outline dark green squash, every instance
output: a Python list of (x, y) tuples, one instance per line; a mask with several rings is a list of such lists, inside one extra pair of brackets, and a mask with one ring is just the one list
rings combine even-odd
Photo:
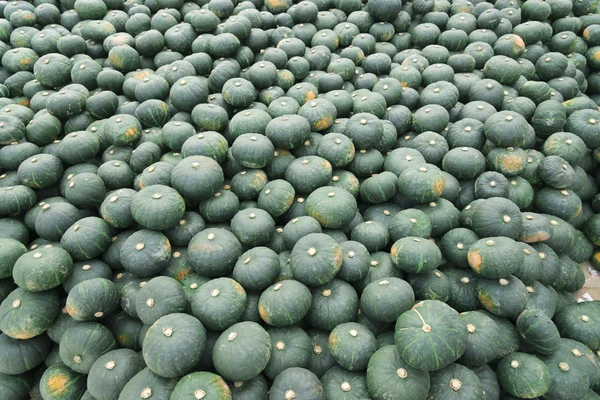
[(295, 244), (290, 257), (291, 261), (291, 268), (295, 278), (304, 284), (315, 286), (328, 282), (336, 275), (341, 267), (343, 255), (340, 245), (333, 238), (321, 233), (312, 233), (302, 238)]
[(87, 217), (79, 220), (66, 230), (61, 239), (61, 246), (70, 253), (74, 260), (88, 260), (98, 257), (109, 245), (112, 237), (109, 225), (102, 219), (95, 217)]
[(173, 391), (172, 396), (177, 396), (176, 398), (184, 400), (193, 400), (199, 398), (203, 398), (219, 400), (228, 400), (232, 399), (231, 391), (225, 381), (218, 375), (208, 372), (195, 372), (185, 376), (179, 380)]
[(133, 198), (131, 204), (131, 213), (136, 222), (148, 229), (163, 230), (168, 229), (176, 225), (182, 219), (185, 209), (184, 200), (176, 190), (163, 185), (152, 185), (140, 190)]
[(560, 344), (560, 336), (558, 330), (550, 318), (541, 311), (533, 309), (529, 309), (522, 312), (517, 319), (516, 324), (517, 329), (522, 339), (535, 350), (538, 354), (552, 354), (557, 350)]
[(315, 328), (330, 331), (340, 324), (353, 321), (356, 317), (358, 313), (359, 299), (354, 288), (349, 284), (339, 279), (336, 279), (312, 289), (312, 300), (311, 307), (306, 316), (307, 321)]
[(144, 360), (150, 369), (158, 375), (167, 378), (172, 378), (180, 376), (191, 370), (198, 362), (202, 353), (206, 347), (206, 331), (201, 322), (188, 314), (175, 313), (161, 317), (148, 329), (143, 342), (143, 354)]
[(148, 281), (138, 292), (135, 307), (138, 318), (146, 325), (151, 325), (163, 316), (174, 313), (180, 313), (186, 311), (187, 299), (184, 290), (180, 282), (172, 278), (159, 276)]
[(0, 373), (13, 376), (30, 371), (44, 362), (49, 355), (51, 350), (51, 342), (44, 334), (30, 339), (18, 339), (12, 338), (5, 334), (0, 334), (0, 350), (3, 356), (2, 362), (0, 364)]
[(551, 385), (551, 377), (549, 368), (541, 360), (534, 356), (529, 354), (515, 352), (505, 357), (499, 362), (497, 372), (499, 382), (503, 389), (515, 396), (522, 398), (535, 398), (539, 396), (543, 396), (549, 389)]
[(65, 365), (61, 363), (50, 367), (44, 371), (40, 379), (40, 392), (43, 398), (51, 400), (59, 400), (73, 398), (73, 399), (80, 398), (84, 393), (86, 389), (86, 385), (85, 376), (75, 372)]
[(329, 337), (329, 351), (338, 364), (351, 371), (361, 371), (366, 369), (369, 360), (376, 350), (376, 340), (373, 334), (365, 327), (357, 323), (343, 323), (334, 328)]
[(524, 284), (518, 278), (511, 276), (497, 280), (489, 279), (479, 279), (477, 286), (477, 295), (483, 307), (493, 314), (503, 317), (517, 317), (526, 307), (528, 293)]
[(479, 399), (483, 397), (484, 390), (479, 379), (475, 373), (468, 368), (459, 364), (453, 363), (440, 370), (436, 371), (431, 374), (431, 384), (429, 396), (435, 398), (464, 399)]
[(260, 296), (258, 307), (261, 318), (270, 325), (275, 326), (287, 326), (295, 324), (303, 318), (309, 311), (312, 301), (312, 297), (309, 289), (301, 283), (295, 280), (285, 280), (268, 287)]
[(415, 237), (405, 237), (393, 243), (390, 253), (394, 263), (401, 271), (412, 273), (428, 273), (433, 271), (441, 264), (442, 258), (442, 253), (434, 242), (426, 239)]
[(256, 377), (264, 370), (271, 356), (272, 346), (270, 338), (267, 332), (259, 325), (253, 322), (241, 322), (232, 326), (226, 330), (220, 335), (215, 344), (213, 354), (213, 360), (215, 368), (220, 375), (229, 380), (235, 382), (247, 381)]
[(191, 299), (192, 314), (202, 322), (207, 329), (212, 330), (221, 331), (240, 321), (244, 313), (247, 302), (246, 292), (238, 282), (228, 278), (220, 278), (209, 281), (204, 284), (196, 291)]
[(72, 271), (73, 260), (67, 251), (58, 247), (48, 246), (44, 246), (21, 256), (16, 262), (13, 269), (13, 278), (18, 285), (26, 290), (38, 292), (48, 290), (61, 285)]
[(280, 373), (289, 368), (295, 367), (304, 368), (308, 366), (311, 357), (312, 345), (310, 337), (301, 329), (292, 325), (291, 327), (269, 329), (268, 333), (271, 339), (272, 351), (271, 358), (265, 368), (264, 373), (269, 379), (275, 379)]
[(395, 341), (398, 352), (407, 363), (412, 367), (422, 371), (433, 371), (441, 369), (460, 358), (466, 349), (468, 330), (462, 322), (457, 312), (443, 303), (436, 300), (427, 300), (416, 304), (411, 310), (402, 314), (397, 321), (395, 331)]
[(411, 286), (405, 281), (398, 278), (391, 277), (376, 282), (372, 282), (366, 286), (361, 295), (361, 310), (368, 317), (373, 320), (383, 322), (395, 322), (399, 316), (408, 310), (414, 305), (415, 295)]
[(117, 398), (128, 381), (144, 368), (143, 361), (136, 352), (130, 349), (116, 349), (108, 352), (97, 359), (92, 366), (89, 372), (87, 383), (87, 389), (94, 398), (98, 399)]
[(169, 398), (175, 387), (177, 382), (176, 380), (164, 378), (154, 373), (148, 368), (144, 368), (126, 383), (118, 399), (121, 400), (125, 400), (138, 397), (143, 398), (157, 397), (158, 398)]
[[(59, 352), (61, 360), (73, 371), (83, 374), (88, 374), (92, 366), (97, 359), (104, 354), (116, 348), (116, 342), (110, 330), (101, 324), (93, 322), (86, 322), (72, 326), (66, 331), (61, 338)], [(88, 343), (94, 343), (94, 346), (89, 346)]]
[(166, 268), (171, 257), (171, 245), (167, 237), (158, 232), (142, 229), (131, 234), (122, 245), (119, 251), (120, 263), (125, 270), (140, 277), (145, 277), (154, 275)]
[(488, 363), (493, 360), (498, 356), (500, 349), (500, 332), (498, 326), (495, 321), (482, 312), (478, 311), (470, 311), (460, 314), (469, 334), (468, 336), (466, 349), (460, 360), (463, 363), (470, 366), (480, 366)]
[(90, 321), (97, 320), (117, 310), (119, 303), (119, 293), (115, 284), (110, 280), (103, 278), (92, 278), (94, 279), (85, 280), (74, 286), (69, 292), (65, 308), (71, 317), (79, 321)]

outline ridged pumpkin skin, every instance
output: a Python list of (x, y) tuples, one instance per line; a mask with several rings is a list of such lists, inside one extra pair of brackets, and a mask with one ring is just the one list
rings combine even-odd
[(134, 219), (145, 228), (157, 230), (165, 230), (177, 225), (185, 213), (185, 204), (183, 199), (175, 189), (162, 185), (153, 185), (140, 190), (133, 198), (131, 204), (131, 212)]
[(372, 332), (362, 325), (357, 323), (349, 322), (337, 326), (331, 333), (329, 337), (329, 349), (333, 357), (339, 365), (351, 371), (362, 371), (366, 369), (370, 358), (376, 352), (376, 340)]
[(58, 247), (44, 247), (22, 255), (15, 264), (13, 270), (13, 278), (18, 285), (26, 290), (39, 292), (48, 290), (61, 285), (72, 271), (73, 260), (67, 251)]
[(316, 219), (320, 223), (323, 228), (332, 229), (339, 229), (344, 227), (353, 219), (357, 209), (356, 199), (347, 191), (343, 189), (329, 186), (325, 186), (317, 189), (309, 195), (306, 201), (306, 214)]
[(367, 372), (367, 383), (369, 391), (375, 400), (400, 400), (412, 396), (416, 399), (425, 400), (430, 387), (430, 380), (429, 373), (425, 371), (420, 371), (411, 367), (400, 356), (395, 346), (389, 345), (381, 348), (373, 355), (369, 361)]
[(312, 303), (312, 297), (309, 289), (303, 284), (295, 280), (289, 279), (277, 283), (264, 290), (259, 299), (258, 310), (261, 317), (268, 324), (274, 326), (287, 326), (292, 325), (300, 321), (308, 312)]
[(165, 399), (169, 398), (178, 380), (164, 378), (154, 373), (149, 368), (145, 368), (136, 374), (124, 387), (119, 396), (118, 400), (127, 400), (133, 398), (142, 397), (140, 398), (154, 396)]
[(121, 391), (128, 381), (144, 368), (143, 362), (135, 351), (130, 349), (116, 349), (108, 352), (97, 359), (92, 366), (89, 373), (87, 381), (87, 387), (90, 394), (99, 400), (117, 399)]
[(503, 389), (515, 396), (523, 398), (534, 398), (544, 395), (550, 387), (551, 383), (550, 371), (546, 365), (535, 356), (523, 353), (516, 352), (503, 358), (498, 365), (497, 373), (499, 382)]
[(529, 309), (522, 312), (517, 319), (516, 325), (520, 335), (526, 343), (528, 343), (538, 354), (551, 354), (558, 350), (560, 343), (560, 336), (558, 330), (549, 317), (539, 310)]
[(16, 339), (29, 339), (40, 335), (53, 325), (53, 321), (59, 313), (60, 307), (60, 303), (57, 291), (31, 292), (21, 288), (17, 288), (6, 297), (0, 306), (0, 330), (6, 335)]
[(0, 373), (13, 376), (27, 372), (33, 369), (44, 362), (50, 353), (52, 344), (50, 340), (45, 335), (41, 335), (34, 338), (25, 340), (21, 339), (14, 339), (3, 333), (0, 337), (0, 352), (2, 355), (2, 360), (0, 363)]
[(223, 332), (216, 341), (213, 352), (213, 360), (215, 368), (220, 375), (226, 379), (235, 382), (247, 381), (255, 377), (260, 374), (267, 364), (270, 358), (272, 349), (271, 341), (267, 332), (259, 325), (253, 322), (242, 322), (232, 326)]
[(340, 245), (328, 235), (320, 233), (312, 233), (299, 240), (294, 246), (290, 258), (292, 272), (297, 280), (309, 286), (316, 286), (327, 282), (334, 278), (341, 267), (343, 255)]
[(286, 398), (304, 398), (318, 400), (325, 400), (325, 394), (321, 382), (315, 374), (306, 369), (294, 367), (284, 370), (274, 381), (270, 391), (269, 399)]
[(116, 285), (110, 280), (103, 278), (93, 278), (95, 279), (86, 280), (74, 286), (68, 294), (65, 309), (73, 319), (80, 321), (90, 321), (97, 320), (116, 311), (119, 305), (120, 295)]
[[(66, 331), (61, 338), (59, 348), (60, 359), (72, 370), (84, 374), (88, 374), (92, 366), (97, 359), (104, 354), (116, 348), (116, 342), (110, 330), (102, 324), (94, 322), (85, 322), (73, 326)], [(95, 344), (91, 347), (89, 343)]]
[(84, 375), (74, 372), (64, 364), (61, 363), (48, 368), (43, 374), (40, 380), (40, 393), (44, 399), (54, 400), (73, 399), (81, 398), (86, 389), (86, 383)]
[(417, 237), (404, 237), (395, 242), (392, 246), (390, 253), (395, 265), (402, 271), (412, 273), (429, 273), (436, 269), (441, 264), (442, 254), (436, 244), (426, 239)]
[(200, 321), (190, 315), (178, 313), (174, 313), (161, 317), (148, 329), (143, 342), (143, 354), (144, 360), (150, 369), (157, 374), (166, 378), (172, 378), (183, 375), (194, 367), (198, 362), (206, 347), (206, 330)]
[(199, 398), (203, 398), (217, 400), (228, 400), (232, 399), (231, 391), (225, 381), (218, 375), (208, 372), (195, 372), (185, 376), (179, 380), (172, 393), (172, 397), (183, 400), (195, 400)]
[(400, 316), (396, 324), (395, 342), (399, 353), (406, 362), (411, 366), (422, 371), (433, 371), (438, 370), (455, 361), (462, 356), (466, 348), (468, 331), (466, 327), (462, 322), (457, 312), (445, 304), (436, 300), (428, 300), (416, 304), (411, 310), (407, 311)]
[(473, 399), (483, 398), (484, 390), (479, 379), (475, 373), (468, 368), (459, 364), (453, 363), (444, 368), (431, 374), (431, 385), (429, 395), (443, 398), (447, 396), (450, 398)]

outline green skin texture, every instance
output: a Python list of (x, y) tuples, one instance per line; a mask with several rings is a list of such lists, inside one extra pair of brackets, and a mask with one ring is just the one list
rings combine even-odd
[(225, 379), (236, 382), (250, 380), (258, 375), (263, 371), (271, 356), (272, 347), (270, 338), (267, 332), (259, 325), (253, 322), (241, 322), (225, 330), (217, 340), (215, 344), (212, 357), (216, 371), (220, 375)]
[(497, 373), (500, 385), (508, 392), (518, 397), (527, 398), (534, 398), (542, 395), (547, 392), (551, 384), (550, 372), (547, 366), (535, 356), (522, 353), (514, 353), (502, 359), (498, 365)]
[(524, 340), (539, 354), (552, 354), (559, 348), (560, 342), (560, 336), (558, 330), (549, 317), (537, 310), (524, 310), (519, 316), (516, 323), (517, 329)]
[(275, 326), (287, 326), (292, 325), (300, 321), (308, 312), (312, 303), (312, 297), (310, 291), (306, 286), (299, 282), (294, 280), (286, 280), (275, 284), (265, 290), (261, 295), (259, 301), (259, 313), (262, 319), (270, 325)]
[(458, 359), (465, 352), (467, 340), (467, 329), (457, 315), (453, 315), (440, 309), (442, 302), (432, 300), (414, 307), (400, 316), (396, 324), (395, 342), (399, 353), (404, 360), (414, 368), (424, 371), (434, 371), (442, 368)]
[(442, 253), (436, 245), (427, 239), (414, 237), (407, 237), (398, 240), (392, 247), (391, 254), (393, 260), (400, 270), (411, 273), (428, 273), (433, 271), (440, 265), (442, 257)]
[[(411, 367), (402, 359), (397, 351), (395, 346), (389, 345), (381, 348), (373, 355), (369, 361), (367, 372), (367, 384), (370, 392), (375, 400), (403, 400), (409, 398), (424, 400), (427, 396), (430, 386), (430, 377), (428, 372), (420, 371)], [(402, 378), (398, 375), (398, 371), (401, 367), (406, 373), (406, 377)]]
[(28, 291), (22, 288), (18, 288), (11, 292), (2, 303), (0, 306), (0, 328), (4, 334), (16, 339), (29, 339), (41, 334), (53, 325), (53, 321), (59, 312), (60, 308), (60, 302), (56, 291), (32, 292)]
[(376, 339), (373, 334), (364, 326), (357, 323), (348, 322), (337, 326), (331, 333), (329, 339), (329, 349), (332, 355), (339, 365), (350, 371), (362, 371), (366, 369), (370, 358), (376, 351)]

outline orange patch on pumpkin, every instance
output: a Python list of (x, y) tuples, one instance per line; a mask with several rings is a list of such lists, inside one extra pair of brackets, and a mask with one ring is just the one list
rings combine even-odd
[(305, 96), (304, 100), (307, 102), (311, 100), (316, 98), (316, 93), (315, 93), (312, 91), (308, 91)]
[(137, 135), (138, 133), (139, 135), (139, 130), (134, 126), (133, 126), (129, 128), (123, 133), (127, 137), (132, 137)]
[(53, 393), (58, 394), (63, 394), (66, 389), (69, 380), (68, 377), (62, 374), (58, 374), (50, 377), (47, 382), (47, 386), (51, 389)]
[(445, 187), (445, 178), (446, 177), (442, 176), (441, 177), (437, 179), (433, 182), (433, 186), (432, 188), (434, 193), (438, 195), (440, 195), (442, 194)]
[(329, 127), (333, 123), (333, 119), (331, 116), (327, 116), (319, 120), (315, 123), (315, 127), (317, 131), (320, 131), (325, 129)]
[(488, 311), (497, 309), (494, 303), (490, 297), (487, 294), (483, 293), (478, 296), (480, 302)]
[(503, 157), (501, 161), (501, 165), (504, 171), (509, 172), (518, 172), (522, 169), (524, 164), (526, 160), (524, 158), (517, 155), (510, 155)]
[(480, 271), (482, 266), (482, 260), (481, 253), (477, 250), (473, 251), (469, 251), (467, 256), (469, 265), (476, 271)]

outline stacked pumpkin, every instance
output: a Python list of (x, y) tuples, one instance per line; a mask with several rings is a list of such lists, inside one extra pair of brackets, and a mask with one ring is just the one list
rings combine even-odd
[(0, 222), (0, 400), (129, 400), (136, 399), (287, 400), (350, 399), (399, 400), (449, 399), (480, 400), (505, 399), (592, 400), (600, 397), (600, 301), (578, 302), (571, 294), (585, 286), (584, 261), (600, 268), (600, 173), (600, 5), (598, 0), (498, 0), (494, 1), (304, 0), (193, 0), (39, 0), (0, 2)]

